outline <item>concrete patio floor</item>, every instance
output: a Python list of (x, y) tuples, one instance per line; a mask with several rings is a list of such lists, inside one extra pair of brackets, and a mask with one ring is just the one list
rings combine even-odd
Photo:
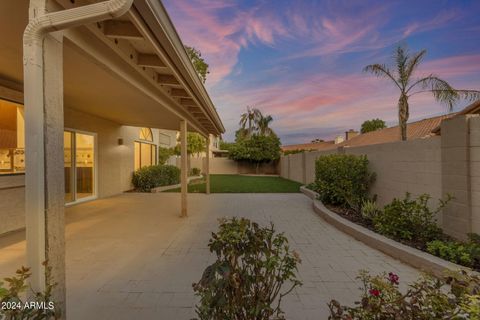
[[(302, 194), (189, 194), (189, 217), (185, 219), (179, 218), (179, 195), (171, 193), (143, 194), (129, 193), (71, 207), (66, 210), (67, 218), (66, 238), (67, 248), (66, 264), (67, 268), (67, 319), (158, 319), (175, 320), (190, 319), (195, 316), (194, 307), (196, 301), (191, 285), (199, 279), (204, 269), (214, 258), (208, 250), (207, 245), (211, 232), (216, 230), (218, 218), (226, 216), (244, 216), (265, 225), (273, 221), (278, 231), (284, 231), (289, 239), (292, 247), (300, 254), (302, 261), (299, 272), (304, 284), (283, 300), (287, 319), (326, 319), (328, 315), (327, 302), (333, 299), (350, 304), (359, 296), (359, 284), (355, 279), (359, 269), (367, 269), (374, 273), (394, 271), (399, 275), (402, 282), (410, 282), (417, 277), (418, 271), (371, 248), (340, 232), (317, 216), (311, 208), (311, 200)], [(17, 268), (25, 263), (25, 244), (23, 231), (0, 237), (0, 277), (11, 276)]]

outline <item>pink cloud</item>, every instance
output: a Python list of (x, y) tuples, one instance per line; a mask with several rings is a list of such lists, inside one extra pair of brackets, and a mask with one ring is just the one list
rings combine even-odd
[(413, 33), (423, 32), (433, 30), (439, 28), (452, 21), (461, 18), (461, 14), (456, 10), (444, 11), (433, 18), (429, 20), (416, 21), (406, 26), (403, 32), (403, 37), (407, 37)]
[(452, 78), (465, 77), (471, 75), (480, 74), (480, 54), (473, 54), (471, 55), (464, 55), (449, 57), (428, 61), (427, 61), (420, 67), (419, 71), (426, 75), (430, 74), (434, 74), (442, 78), (446, 78), (448, 79)]

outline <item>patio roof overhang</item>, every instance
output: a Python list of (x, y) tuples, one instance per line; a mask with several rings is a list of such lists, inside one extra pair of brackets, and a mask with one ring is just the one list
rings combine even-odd
[[(160, 1), (136, 0), (127, 14), (119, 18), (63, 31), (64, 39), (64, 103), (66, 107), (89, 113), (125, 125), (151, 127), (178, 130), (180, 120), (187, 120), (189, 130), (198, 132), (206, 136), (210, 134), (217, 136), (225, 131), (217, 112), (193, 66), (176, 31)], [(28, 22), (28, 0), (5, 1), (0, 4), (0, 30), (11, 30), (0, 45), (0, 78), (5, 79), (3, 86), (18, 90), (22, 87), (23, 79), (22, 48), (22, 34)], [(58, 11), (101, 1), (76, 0), (73, 5), (70, 0), (56, 0)]]

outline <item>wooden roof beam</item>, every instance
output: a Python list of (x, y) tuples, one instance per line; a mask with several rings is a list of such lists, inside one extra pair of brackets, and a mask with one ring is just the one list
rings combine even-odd
[(108, 37), (112, 38), (127, 39), (143, 39), (142, 35), (131, 21), (120, 21), (110, 20), (104, 22), (104, 34)]
[(166, 65), (157, 55), (153, 54), (145, 54), (139, 53), (137, 59), (137, 65), (144, 67), (150, 67), (155, 68), (157, 67), (164, 68), (167, 66)]
[(175, 97), (183, 97), (188, 98), (189, 96), (189, 95), (186, 90), (182, 89), (178, 89), (174, 88), (171, 91), (171, 95)]
[(157, 81), (159, 84), (168, 85), (178, 85), (180, 84), (178, 80), (172, 75), (166, 74), (157, 74)]

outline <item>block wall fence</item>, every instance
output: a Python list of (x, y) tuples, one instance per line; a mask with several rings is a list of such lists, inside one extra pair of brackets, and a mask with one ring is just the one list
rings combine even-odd
[(438, 221), (447, 233), (457, 238), (464, 239), (467, 233), (473, 232), (480, 233), (480, 115), (464, 115), (443, 121), (441, 127), (441, 136), (436, 136), (429, 138), (357, 147), (346, 147), (323, 151), (307, 152), (282, 156), (280, 163), (280, 175), (285, 178), (307, 184), (315, 181), (315, 160), (321, 156), (330, 154), (339, 153), (359, 155), (366, 155), (369, 161), (370, 169), (376, 173), (376, 180), (371, 189), (371, 195), (376, 194), (379, 205), (383, 206), (394, 198), (403, 197), (407, 191), (414, 195), (429, 193), (435, 201), (447, 194), (451, 194), (454, 198), (438, 217)]

